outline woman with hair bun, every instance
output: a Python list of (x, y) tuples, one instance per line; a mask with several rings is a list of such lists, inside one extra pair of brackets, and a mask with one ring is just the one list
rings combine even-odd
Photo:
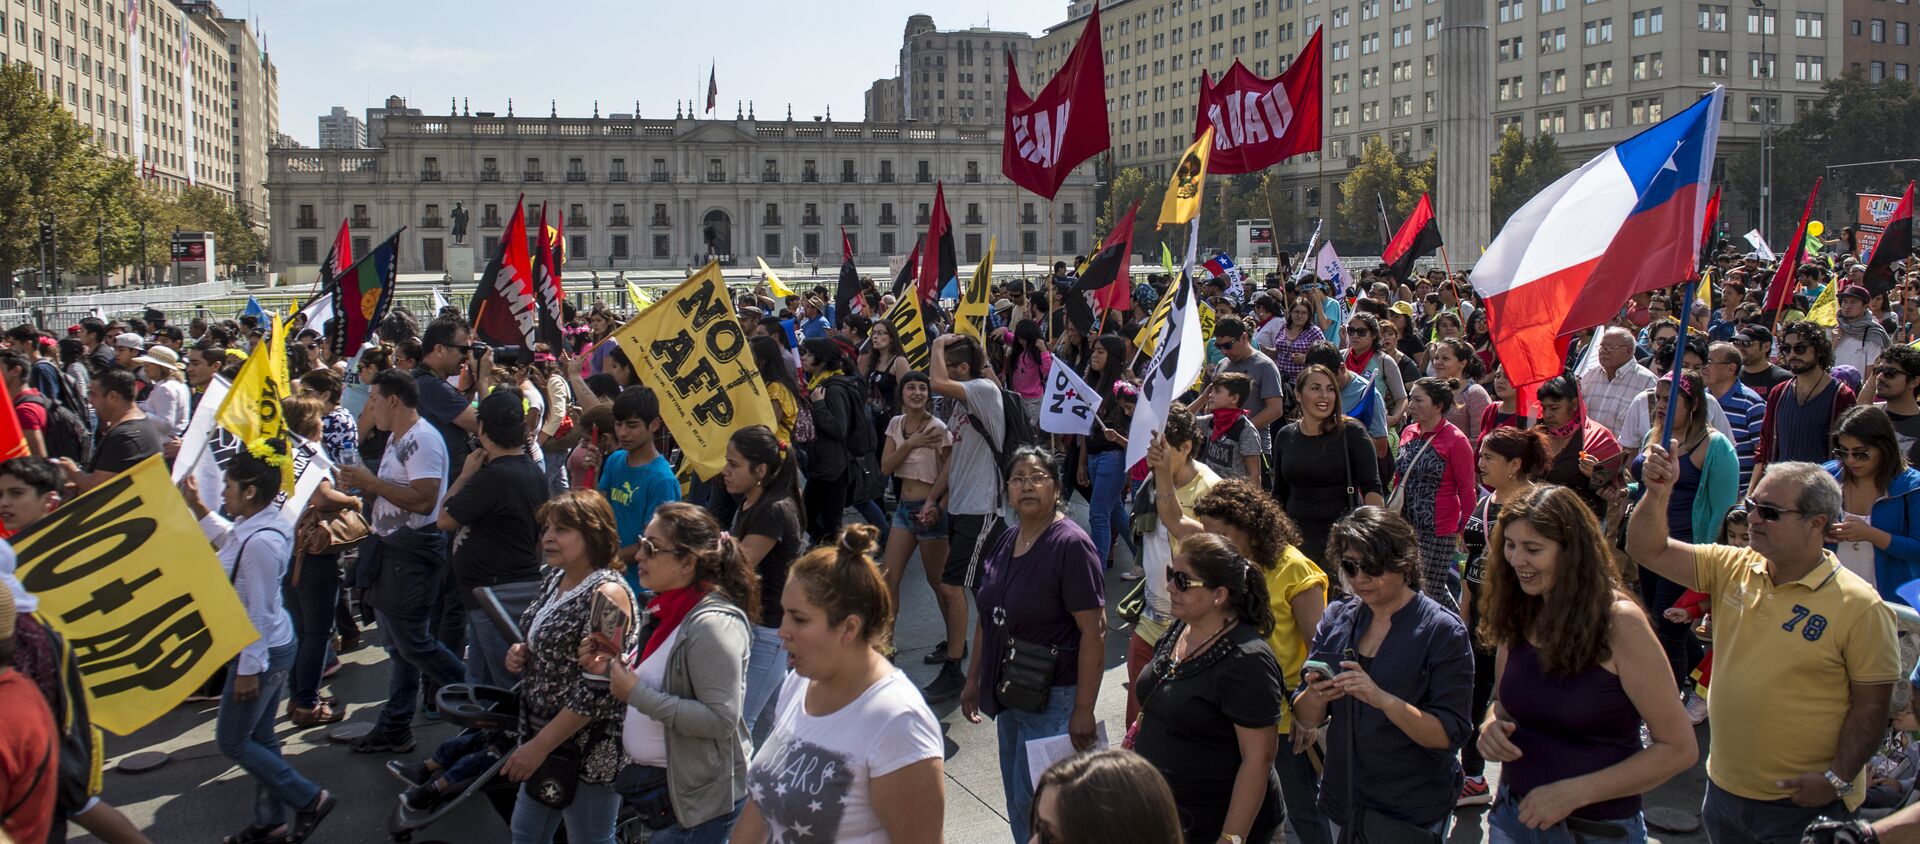
[(1053, 844), (1160, 844), (1182, 840), (1173, 794), (1159, 771), (1137, 754), (1121, 750), (1106, 750), (1072, 756), (1053, 765), (1042, 777), (1036, 789), (1032, 824), (1036, 840)]
[(1284, 815), (1275, 768), (1283, 696), (1281, 670), (1265, 640), (1275, 624), (1262, 571), (1219, 534), (1199, 533), (1183, 538), (1167, 575), (1174, 623), (1158, 641), (1153, 657), (1138, 679), (1141, 712), (1128, 733), (1129, 745), (1165, 775), (1175, 794), (1185, 841), (1269, 841)]
[(940, 841), (944, 817), (943, 736), (938, 722), (913, 682), (887, 659), (894, 611), (886, 584), (871, 556), (878, 531), (869, 525), (848, 526), (835, 545), (816, 547), (792, 565), (779, 600), (783, 612), (780, 635), (794, 664), (782, 688), (771, 735), (755, 754), (748, 776), (749, 798), (731, 840), (753, 844), (807, 835), (810, 839), (861, 844)]
[(1394, 492), (1387, 505), (1414, 527), (1422, 566), (1425, 593), (1450, 611), (1459, 613), (1460, 573), (1454, 561), (1462, 530), (1470, 514), (1478, 492), (1473, 477), (1473, 449), (1469, 439), (1447, 416), (1455, 405), (1455, 383), (1430, 376), (1416, 381), (1409, 391), (1408, 412), (1412, 422), (1401, 434), (1399, 456), (1396, 462)]
[[(776, 596), (783, 590), (789, 567), (805, 547), (802, 525), (805, 521), (799, 495), (794, 446), (777, 438), (768, 426), (756, 425), (737, 430), (729, 439), (721, 480), (726, 490), (741, 500), (731, 528), (746, 560), (757, 575), (759, 595)], [(778, 602), (764, 599), (754, 621), (754, 640), (745, 689), (742, 717), (751, 734), (779, 685), (788, 663), (777, 631), (782, 621)]]
[[(1077, 749), (1091, 748), (1097, 736), (1094, 709), (1103, 671), (1105, 622), (1103, 570), (1087, 532), (1061, 513), (1061, 476), (1050, 452), (1034, 446), (1020, 446), (1008, 458), (1006, 496), (1020, 517), (985, 559), (976, 597), (980, 621), (960, 705), (967, 720), (978, 724), (983, 714), (996, 721), (1001, 775), (1014, 842), (1028, 842), (1032, 789), (1026, 742), (1068, 734)], [(1039, 666), (1019, 656), (1050, 653)]]
[(615, 787), (629, 795), (666, 784), (672, 823), (651, 833), (654, 844), (687, 844), (724, 841), (746, 797), (748, 729), (742, 718), (743, 687), (753, 637), (750, 619), (759, 612), (758, 581), (738, 546), (706, 510), (684, 502), (661, 504), (644, 530), (636, 560), (640, 585), (652, 593), (639, 639), (641, 648), (630, 656), (609, 651), (605, 640), (591, 636), (580, 645), (581, 668), (609, 678), (612, 693), (627, 704), (622, 731), (622, 747), (633, 764), (622, 770)]

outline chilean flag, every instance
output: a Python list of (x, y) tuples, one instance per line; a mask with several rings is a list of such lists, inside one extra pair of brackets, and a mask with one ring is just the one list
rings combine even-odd
[(1529, 386), (1561, 374), (1565, 336), (1610, 320), (1631, 296), (1691, 279), (1697, 271), (1701, 232), (1725, 92), (1719, 85), (1696, 104), (1608, 150), (1549, 186), (1514, 214), (1476, 265), (1471, 278), (1488, 305), (1490, 327), (1497, 352), (1514, 386)]

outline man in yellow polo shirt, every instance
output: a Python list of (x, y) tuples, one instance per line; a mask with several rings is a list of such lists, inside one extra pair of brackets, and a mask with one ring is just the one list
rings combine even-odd
[(1643, 469), (1645, 493), (1628, 526), (1628, 553), (1637, 563), (1673, 581), (1712, 595), (1714, 623), (1714, 682), (1708, 705), (1713, 730), (1702, 819), (1712, 844), (1798, 842), (1805, 827), (1818, 817), (1848, 818), (1865, 797), (1865, 767), (1887, 732), (1892, 688), (1899, 675), (1894, 617), (1873, 588), (1824, 549), (1828, 527), (1842, 519), (1841, 489), (1817, 463), (1792, 462), (1772, 464), (1746, 504), (1751, 521), (1751, 549), (1686, 544), (1669, 538), (1667, 510), (1677, 472), (1665, 449), (1653, 447)]

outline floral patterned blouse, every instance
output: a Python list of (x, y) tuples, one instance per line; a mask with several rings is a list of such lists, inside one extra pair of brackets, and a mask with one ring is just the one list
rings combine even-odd
[[(596, 569), (574, 587), (561, 594), (559, 587), (564, 571), (551, 567), (545, 572), (541, 595), (525, 611), (519, 621), (527, 636), (528, 656), (520, 687), (522, 740), (528, 740), (564, 709), (589, 717), (589, 723), (569, 740), (582, 759), (580, 780), (588, 784), (609, 784), (626, 762), (620, 738), (626, 704), (614, 696), (605, 682), (592, 682), (583, 676), (577, 657), (579, 644), (588, 636), (592, 596), (600, 584), (618, 583), (631, 603), (634, 596), (620, 575), (612, 569)], [(635, 624), (629, 626), (621, 652), (628, 652), (637, 647)]]
[(349, 453), (357, 455), (359, 448), (359, 435), (356, 422), (352, 414), (343, 407), (337, 406), (322, 418), (322, 444), (329, 459), (337, 465), (347, 462)]

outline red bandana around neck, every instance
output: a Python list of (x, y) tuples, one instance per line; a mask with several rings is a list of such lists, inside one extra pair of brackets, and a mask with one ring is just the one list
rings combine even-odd
[(704, 584), (695, 584), (690, 586), (659, 592), (647, 605), (647, 611), (652, 613), (657, 623), (641, 649), (639, 660), (643, 661), (668, 639), (672, 633), (706, 594), (709, 588)]
[(1363, 353), (1350, 350), (1345, 354), (1345, 364), (1347, 369), (1356, 374), (1365, 374), (1368, 366), (1377, 349), (1370, 348)]
[(1249, 414), (1246, 410), (1239, 408), (1214, 410), (1212, 417), (1212, 434), (1211, 439), (1218, 440), (1224, 437), (1237, 422), (1241, 418)]

